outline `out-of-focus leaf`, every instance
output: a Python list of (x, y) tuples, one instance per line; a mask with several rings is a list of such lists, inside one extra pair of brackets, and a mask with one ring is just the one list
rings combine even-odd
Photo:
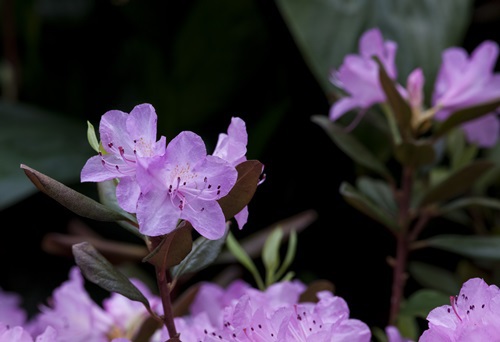
[(399, 82), (404, 84), (409, 73), (418, 66), (425, 66), (426, 85), (431, 87), (441, 61), (441, 52), (447, 47), (460, 44), (468, 27), (472, 13), (473, 0), (445, 0), (441, 1), (425, 0), (416, 1), (410, 0), (278, 0), (277, 5), (297, 44), (314, 75), (327, 94), (334, 89), (329, 80), (330, 70), (339, 67), (347, 53), (358, 53), (358, 41), (361, 34), (369, 28), (379, 27), (385, 37), (398, 43), (397, 58)]
[(426, 246), (448, 251), (460, 255), (471, 258), (476, 258), (481, 260), (500, 261), (500, 236), (488, 236), (466, 235), (459, 235), (450, 234), (446, 235), (438, 235), (421, 241)]
[[(284, 236), (284, 240), (288, 239), (288, 237), (293, 232), (299, 232), (303, 230), (318, 218), (315, 210), (307, 210), (293, 216), (275, 223), (269, 226), (264, 229), (260, 229), (255, 233), (240, 240), (239, 243), (249, 256), (253, 259), (258, 257), (267, 238), (274, 228), (278, 226), (283, 230)], [(223, 251), (216, 260), (216, 263), (232, 263), (236, 261), (235, 257), (228, 251)]]
[(464, 166), (468, 163), (472, 161), (477, 155), (478, 149), (477, 145), (471, 144), (467, 144), (464, 131), (461, 129), (453, 129), (447, 133), (446, 138), (446, 149), (449, 156), (451, 169), (454, 170), (458, 169)]
[(375, 203), (376, 203), (388, 213), (392, 215), (395, 219), (398, 210), (394, 195), (390, 187), (387, 183), (382, 180), (374, 179), (366, 176), (362, 176), (357, 178), (356, 182), (356, 186), (359, 191), (365, 195)]
[(500, 200), (494, 198), (480, 197), (465, 197), (467, 198), (462, 198), (452, 201), (441, 207), (438, 210), (439, 213), (446, 214), (451, 211), (473, 206), (480, 206), (498, 210), (500, 210)]
[(422, 289), (415, 292), (407, 299), (402, 307), (401, 312), (402, 315), (407, 315), (413, 317), (417, 317), (425, 319), (430, 311), (435, 308), (450, 303), (449, 299), (450, 295), (449, 294), (445, 294), (439, 291), (428, 289)]
[(262, 259), (266, 272), (266, 285), (268, 286), (273, 283), (274, 279), (274, 275), (277, 270), (279, 266), (281, 261), (280, 257), (280, 253), (281, 242), (283, 238), (283, 232), (278, 225), (271, 233), (266, 240), (263, 247), (262, 252)]
[(80, 173), (81, 169), (92, 152), (86, 139), (85, 122), (78, 122), (61, 115), (26, 105), (9, 103), (0, 101), (0, 202), (0, 210), (5, 208), (35, 193), (35, 190), (30, 183), (26, 181), (26, 176), (18, 169), (21, 163), (34, 166), (39, 169), (43, 169), (48, 174), (64, 183), (79, 182)]
[(227, 234), (229, 227), (226, 227), (226, 232), (224, 236), (217, 240), (209, 240), (202, 236), (201, 236), (194, 241), (190, 253), (182, 260), (180, 264), (172, 268), (172, 277), (178, 277), (189, 272), (196, 272), (202, 270), (212, 263), (213, 263), (220, 253), (225, 243)]
[(408, 315), (407, 315), (400, 313), (397, 318), (396, 326), (399, 331), (401, 335), (409, 338), (413, 341), (416, 341), (418, 337), (419, 331), (419, 329), (418, 324), (414, 316)]
[(423, 287), (440, 291), (444, 293), (454, 294), (458, 293), (461, 287), (461, 282), (454, 273), (442, 268), (421, 262), (415, 262), (410, 262), (408, 268), (411, 276), (417, 280)]
[(292, 263), (294, 259), (296, 254), (297, 242), (297, 234), (296, 232), (292, 230), (290, 234), (290, 237), (288, 241), (287, 251), (284, 259), (283, 262), (278, 270), (275, 275), (275, 281), (278, 281), (283, 274), (288, 268)]
[(495, 165), (492, 162), (487, 160), (477, 160), (453, 172), (444, 180), (430, 187), (422, 196), (418, 205), (421, 207), (434, 203), (447, 200), (461, 194), (471, 188), (475, 181), (489, 169)]
[(21, 164), (21, 167), (27, 176), (40, 191), (46, 194), (67, 208), (80, 216), (100, 221), (105, 221), (112, 222), (129, 219), (121, 213), (113, 210), (90, 198), (43, 174), (25, 165)]
[(394, 153), (396, 158), (401, 164), (412, 167), (416, 168), (420, 166), (428, 165), (433, 163), (435, 159), (435, 153), (433, 147), (429, 144), (425, 142), (417, 141), (410, 142), (404, 142), (396, 146), (395, 145)]
[(128, 278), (119, 271), (107, 260), (88, 242), (81, 242), (73, 246), (73, 254), (76, 262), (83, 274), (88, 280), (98, 285), (108, 291), (118, 293), (133, 301), (137, 301), (143, 303), (147, 310), (151, 311), (148, 300), (146, 298), (132, 283)]
[(340, 187), (340, 193), (349, 204), (363, 213), (382, 224), (386, 227), (392, 229), (390, 230), (396, 231), (399, 229), (395, 220), (387, 213), (370, 200), (351, 185), (346, 182), (343, 182)]
[(235, 257), (253, 276), (260, 290), (265, 290), (265, 285), (254, 262), (248, 254), (242, 247), (235, 238), (230, 231), (227, 237), (226, 244), (228, 249)]
[(380, 61), (378, 57), (374, 57), (379, 67), (379, 78), (388, 103), (391, 109), (390, 114), (392, 114), (396, 122), (398, 132), (393, 132), (393, 139), (395, 144), (398, 145), (401, 143), (400, 139), (402, 138), (405, 143), (412, 140), (412, 128), (411, 126), (412, 112), (408, 102), (404, 99), (396, 88), (395, 83), (388, 75), (383, 65)]
[(93, 125), (88, 121), (87, 122), (87, 127), (88, 125), (87, 132), (87, 138), (90, 145), (98, 154), (100, 148), (99, 144), (99, 140), (97, 138), (95, 130)]
[(310, 302), (315, 303), (319, 301), (318, 296), (317, 298), (317, 293), (321, 291), (327, 291), (334, 292), (335, 288), (334, 284), (328, 280), (321, 279), (317, 279), (309, 283), (305, 291), (301, 293), (299, 299), (299, 303)]
[(448, 116), (446, 120), (439, 124), (436, 129), (432, 135), (433, 139), (437, 139), (444, 135), (450, 130), (465, 122), (475, 119), (492, 112), (500, 106), (500, 99), (498, 99), (493, 101), (482, 104), (475, 106), (463, 109), (457, 111)]
[(390, 172), (382, 162), (380, 161), (362, 144), (351, 134), (346, 132), (340, 127), (332, 122), (327, 116), (319, 115), (315, 115), (311, 117), (312, 121), (322, 127), (329, 136), (339, 148), (357, 163), (377, 173), (386, 178), (391, 178)]
[(236, 166), (238, 173), (238, 178), (236, 183), (228, 194), (222, 198), (218, 200), (218, 202), (224, 213), (226, 220), (229, 220), (242, 210), (251, 200), (257, 188), (263, 169), (263, 164), (256, 160), (247, 160)]

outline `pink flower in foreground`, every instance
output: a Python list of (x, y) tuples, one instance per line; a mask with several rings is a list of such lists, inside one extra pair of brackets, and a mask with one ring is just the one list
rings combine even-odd
[(395, 62), (395, 57), (397, 46), (395, 42), (391, 41), (384, 41), (381, 31), (376, 27), (365, 32), (361, 37), (359, 43), (360, 55), (352, 54), (345, 56), (343, 63), (338, 70), (332, 73), (332, 83), (347, 92), (348, 96), (342, 98), (336, 101), (330, 109), (329, 117), (333, 122), (349, 111), (358, 108), (365, 109), (370, 107), (375, 104), (385, 102), (386, 98), (379, 80), (379, 68), (372, 56), (377, 56), (380, 60), (391, 79), (396, 79), (397, 73)]
[(140, 189), (135, 180), (137, 159), (151, 157), (165, 153), (166, 138), (162, 136), (156, 143), (157, 127), (157, 116), (154, 108), (149, 104), (141, 104), (134, 107), (130, 114), (117, 110), (108, 111), (102, 116), (99, 129), (101, 142), (106, 154), (100, 153), (96, 156), (91, 157), (84, 166), (81, 172), (81, 182), (99, 182), (119, 178), (120, 180), (116, 192), (118, 202), (123, 209), (129, 212), (135, 213), (137, 200), (140, 194)]
[(238, 175), (234, 166), (219, 157), (207, 155), (205, 144), (199, 136), (192, 132), (184, 131), (169, 142), (164, 155), (139, 160), (136, 178), (140, 186), (141, 192), (137, 205), (137, 214), (140, 230), (144, 235), (155, 236), (167, 234), (176, 229), (180, 219), (190, 222), (195, 230), (208, 239), (219, 239), (224, 235), (226, 227), (224, 214), (217, 200), (227, 195), (236, 182)]
[[(500, 73), (494, 73), (495, 64), (499, 53), (498, 45), (491, 41), (485, 41), (476, 48), (469, 57), (463, 48), (454, 47), (446, 49), (443, 53), (441, 66), (435, 84), (432, 102), (438, 109), (435, 119), (444, 120), (453, 112), (468, 107), (495, 100), (500, 98)], [(496, 113), (491, 113), (464, 124), (462, 126), (469, 141), (484, 147), (490, 147), (497, 142), (500, 131), (500, 125)]]
[[(232, 165), (236, 167), (239, 164), (247, 160), (246, 155), (247, 150), (248, 136), (245, 123), (241, 118), (233, 117), (228, 128), (227, 134), (223, 133), (220, 133), (218, 139), (213, 155), (221, 158), (227, 161)], [(240, 212), (235, 215), (235, 219), (238, 225), (241, 230), (248, 220), (248, 208), (246, 205)]]
[(30, 333), (21, 326), (10, 326), (4, 323), (0, 322), (0, 342), (57, 342), (61, 340), (57, 339), (58, 336), (56, 330), (50, 326), (47, 326), (43, 332), (34, 339)]
[[(226, 297), (218, 286), (207, 284), (203, 285), (192, 307), (191, 315), (176, 318), (176, 325), (181, 335), (182, 342), (215, 341), (245, 341), (258, 342), (287, 341), (315, 341), (320, 342), (329, 341), (370, 342), (371, 333), (367, 325), (358, 320), (349, 318), (349, 312), (346, 302), (341, 298), (326, 291), (318, 293), (318, 303), (298, 303), (301, 294), (307, 286), (298, 281), (283, 282), (274, 284), (265, 291), (261, 291), (245, 286), (239, 280), (236, 286), (230, 286)], [(164, 329), (164, 338), (169, 338)], [(214, 290), (214, 297), (209, 293)], [(214, 318), (214, 315), (222, 318)]]
[(488, 285), (483, 279), (477, 278), (472, 278), (465, 282), (462, 287), (458, 296), (451, 297), (451, 305), (443, 305), (432, 310), (427, 316), (428, 324), (428, 329), (424, 331), (418, 342), (437, 341), (498, 341), (500, 334), (500, 289), (495, 285)]
[(27, 318), (27, 314), (25, 310), (21, 308), (20, 304), (21, 302), (21, 297), (17, 293), (7, 292), (0, 289), (0, 323), (12, 326), (21, 326), (25, 323)]

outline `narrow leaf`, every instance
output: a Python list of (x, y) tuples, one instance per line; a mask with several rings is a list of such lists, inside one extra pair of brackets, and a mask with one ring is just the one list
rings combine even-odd
[(236, 258), (253, 276), (260, 290), (264, 290), (265, 286), (260, 275), (256, 266), (251, 258), (241, 246), (230, 231), (227, 237), (226, 244), (229, 250)]
[(146, 298), (125, 275), (113, 267), (113, 265), (107, 260), (88, 242), (80, 242), (82, 243), (74, 244), (72, 249), (76, 264), (78, 265), (81, 270), (83, 275), (90, 281), (108, 291), (118, 293), (133, 301), (137, 301), (143, 303), (147, 310), (151, 312), (148, 300)]
[(395, 118), (399, 133), (403, 139), (403, 142), (409, 142), (412, 138), (412, 132), (411, 121), (412, 113), (409, 105), (396, 88), (395, 83), (388, 75), (383, 65), (377, 56), (373, 57), (379, 66), (379, 79), (390, 107)]
[(266, 285), (268, 286), (274, 282), (274, 275), (278, 268), (280, 264), (280, 253), (281, 242), (283, 238), (283, 233), (280, 227), (278, 225), (273, 231), (266, 240), (262, 252), (262, 259), (266, 272)]
[(441, 291), (444, 293), (454, 294), (459, 292), (462, 285), (456, 274), (440, 267), (433, 265), (414, 261), (416, 262), (410, 262), (408, 268), (411, 275), (417, 282), (425, 288)]
[(288, 241), (287, 251), (283, 262), (280, 267), (280, 269), (276, 272), (275, 277), (276, 280), (279, 280), (282, 275), (288, 268), (292, 263), (294, 259), (296, 254), (297, 242), (297, 234), (294, 230), (290, 233), (290, 237)]
[(372, 177), (360, 176), (356, 181), (356, 185), (357, 189), (365, 195), (375, 203), (376, 203), (388, 213), (395, 218), (397, 214), (397, 205), (392, 191), (390, 187), (387, 183), (382, 180), (371, 178)]
[(311, 117), (312, 121), (322, 127), (337, 146), (355, 162), (371, 170), (376, 172), (387, 179), (391, 178), (390, 173), (384, 164), (379, 160), (360, 142), (351, 134), (347, 133), (339, 126), (334, 123), (327, 117), (323, 115), (316, 115)]
[(98, 154), (99, 152), (99, 141), (97, 138), (94, 127), (88, 120), (87, 122), (87, 127), (88, 125), (87, 132), (87, 137), (90, 145)]
[(459, 110), (455, 112), (448, 116), (446, 120), (439, 124), (432, 136), (434, 139), (438, 139), (450, 130), (465, 122), (478, 118), (492, 112), (497, 109), (500, 105), (500, 99), (492, 101), (475, 106)]
[(477, 179), (494, 165), (491, 161), (483, 160), (477, 160), (464, 167), (454, 172), (444, 180), (433, 186), (424, 193), (420, 201), (419, 206), (422, 207), (434, 203), (450, 199), (467, 191), (474, 183)]
[(410, 296), (402, 307), (401, 312), (402, 315), (407, 315), (411, 317), (417, 317), (425, 319), (430, 311), (435, 308), (450, 303), (449, 296), (451, 295), (443, 293), (439, 291), (428, 289), (422, 289), (416, 291)]
[(373, 202), (360, 193), (351, 185), (345, 182), (343, 182), (340, 187), (340, 192), (346, 201), (355, 208), (362, 212), (368, 216), (382, 224), (386, 227), (396, 231), (399, 229), (394, 219), (393, 219)]
[(456, 235), (451, 234), (447, 235), (440, 235), (432, 237), (423, 241), (426, 246), (448, 251), (462, 256), (484, 260), (496, 261), (500, 261), (500, 236), (486, 236), (464, 235)]
[(443, 214), (443, 215), (453, 211), (469, 207), (475, 206), (479, 206), (493, 209), (500, 210), (500, 200), (492, 198), (484, 197), (469, 197), (465, 198), (461, 198), (450, 202), (438, 209), (439, 213)]
[(49, 196), (67, 208), (80, 216), (100, 221), (104, 221), (113, 222), (121, 220), (127, 220), (128, 218), (120, 213), (115, 211), (84, 195), (49, 177), (21, 163), (21, 167), (29, 178), (38, 189)]

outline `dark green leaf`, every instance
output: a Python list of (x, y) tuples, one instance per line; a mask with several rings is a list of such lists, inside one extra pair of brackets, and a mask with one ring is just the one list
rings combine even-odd
[(37, 188), (37, 189), (46, 194), (67, 208), (80, 216), (100, 221), (107, 221), (112, 222), (129, 219), (121, 213), (113, 210), (90, 198), (43, 174), (21, 163), (21, 167), (29, 178)]
[[(439, 291), (428, 289), (421, 289), (413, 293), (406, 301), (401, 310), (401, 315), (406, 315), (412, 317), (417, 317), (425, 319), (430, 311), (435, 308), (446, 304), (450, 304), (450, 299), (449, 301), (450, 294), (445, 294)], [(453, 295), (457, 293), (452, 293)]]
[(448, 116), (446, 120), (439, 124), (432, 136), (435, 140), (439, 138), (445, 134), (450, 130), (465, 122), (475, 119), (492, 112), (500, 106), (500, 99), (485, 103), (475, 106), (459, 110), (455, 112)]
[(340, 187), (340, 192), (346, 201), (355, 208), (362, 212), (368, 216), (382, 224), (386, 227), (392, 230), (396, 231), (399, 229), (395, 220), (396, 219), (391, 218), (390, 215), (380, 208), (373, 202), (360, 193), (351, 185), (346, 182), (343, 182)]
[[(374, 57), (379, 66), (379, 77), (383, 90), (386, 95), (386, 99), (391, 109), (391, 112), (395, 119), (399, 135), (403, 140), (403, 142), (409, 142), (412, 138), (412, 129), (411, 125), (412, 113), (411, 109), (409, 105), (396, 88), (395, 83), (388, 75), (383, 65), (380, 61), (378, 57)], [(394, 136), (394, 141), (397, 145), (401, 142)]]
[(486, 236), (464, 235), (440, 235), (424, 240), (426, 246), (444, 250), (467, 257), (493, 261), (500, 261), (500, 236)]
[(459, 292), (462, 284), (456, 275), (448, 270), (438, 267), (437, 266), (415, 261), (416, 262), (410, 262), (408, 268), (411, 276), (419, 282), (423, 287), (438, 290), (444, 293), (455, 294)]
[(90, 281), (98, 285), (108, 291), (118, 293), (133, 301), (137, 301), (143, 303), (146, 308), (150, 311), (149, 303), (145, 296), (138, 290), (126, 276), (113, 267), (113, 265), (108, 261), (88, 242), (80, 242), (82, 243), (74, 244), (72, 249), (76, 264), (78, 265), (81, 270), (83, 275)]
[(319, 115), (315, 115), (310, 119), (324, 129), (325, 131), (339, 148), (357, 163), (371, 170), (376, 172), (386, 178), (391, 178), (390, 173), (384, 164), (380, 161), (362, 144), (351, 134), (347, 133), (340, 127), (331, 121), (327, 116)]
[(377, 204), (394, 218), (396, 217), (398, 208), (395, 200), (394, 195), (390, 187), (387, 183), (382, 180), (370, 178), (371, 177), (362, 176), (357, 178), (356, 182), (356, 186), (359, 191), (365, 195), (372, 201)]
[(226, 232), (223, 237), (217, 240), (209, 240), (202, 236), (198, 238), (194, 241), (190, 252), (180, 263), (180, 264), (172, 268), (172, 275), (177, 278), (184, 274), (191, 272), (197, 272), (205, 268), (209, 265), (213, 263), (220, 253), (225, 243), (229, 227), (226, 227)]
[(454, 172), (444, 180), (430, 187), (423, 195), (420, 201), (419, 206), (421, 207), (442, 201), (448, 200), (467, 191), (474, 183), (478, 178), (494, 165), (491, 161), (483, 160), (477, 160)]
[(411, 142), (404, 142), (396, 146), (395, 147), (394, 154), (397, 160), (403, 165), (415, 168), (433, 163), (435, 159), (435, 153), (433, 147), (429, 144), (425, 142), (417, 141)]
[(1, 158), (0, 169), (0, 210), (37, 192), (26, 180), (25, 176), (19, 170), (19, 164), (33, 165), (65, 183), (79, 182), (80, 172), (86, 161), (92, 152), (86, 138), (86, 126), (84, 121), (80, 122), (63, 115), (42, 110), (38, 108), (17, 103), (9, 103), (0, 101), (0, 154)]
[(485, 207), (497, 210), (500, 210), (500, 200), (492, 198), (484, 197), (467, 197), (465, 198), (461, 198), (450, 202), (438, 209), (440, 213), (445, 214), (449, 212), (468, 207), (477, 206)]

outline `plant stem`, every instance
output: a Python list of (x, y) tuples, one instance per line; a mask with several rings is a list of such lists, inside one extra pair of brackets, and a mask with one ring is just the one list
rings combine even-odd
[(157, 281), (164, 312), (163, 320), (164, 324), (168, 331), (170, 338), (178, 338), (179, 334), (177, 333), (174, 321), (172, 306), (170, 295), (170, 289), (169, 284), (167, 278), (167, 271), (157, 266), (155, 268)]
[(406, 166), (403, 169), (401, 188), (398, 194), (399, 211), (398, 220), (399, 231), (397, 236), (396, 261), (393, 270), (393, 278), (390, 307), (389, 325), (395, 325), (400, 309), (401, 301), (403, 297), (403, 292), (406, 281), (405, 271), (406, 269), (408, 253), (408, 237), (410, 216), (409, 212), (413, 178), (413, 168)]

